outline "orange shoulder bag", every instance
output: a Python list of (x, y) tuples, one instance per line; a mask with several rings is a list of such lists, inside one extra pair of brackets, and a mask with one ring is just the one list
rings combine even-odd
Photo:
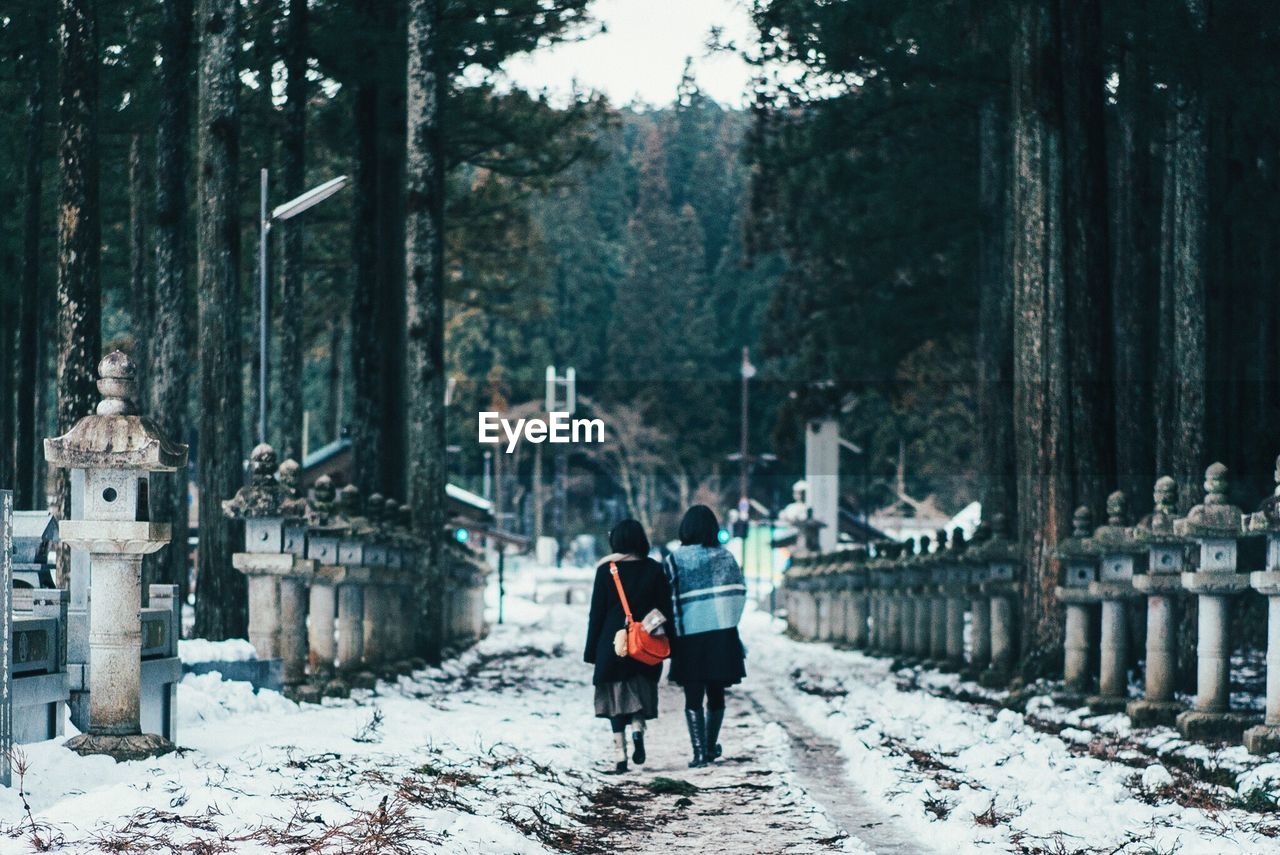
[(671, 652), (669, 638), (651, 635), (642, 624), (634, 620), (630, 608), (620, 577), (616, 562), (610, 562), (610, 570), (622, 604), (626, 620), (625, 632), (626, 646), (625, 655), (647, 665), (658, 665), (670, 656)]

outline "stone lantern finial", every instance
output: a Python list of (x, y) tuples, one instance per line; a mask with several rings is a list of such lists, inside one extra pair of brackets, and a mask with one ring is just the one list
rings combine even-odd
[(1093, 525), (1092, 524), (1093, 518), (1092, 513), (1086, 505), (1082, 505), (1076, 509), (1073, 515), (1073, 537), (1080, 538), (1087, 538), (1092, 532)]
[(380, 492), (372, 492), (366, 501), (366, 516), (372, 523), (377, 524), (381, 523), (385, 509), (386, 499)]
[(283, 494), (282, 507), (282, 516), (298, 519), (307, 517), (307, 504), (300, 491), (299, 483), (301, 468), (298, 462), (290, 458), (282, 462), (276, 472), (275, 476)]
[(1178, 489), (1176, 480), (1169, 476), (1163, 476), (1156, 480), (1154, 487), (1153, 500), (1155, 508), (1161, 513), (1172, 516), (1176, 511)]
[(1127, 499), (1123, 491), (1116, 490), (1107, 497), (1106, 507), (1108, 518), (1107, 526), (1122, 527), (1128, 524)]
[(251, 518), (274, 517), (279, 515), (283, 492), (275, 477), (277, 454), (270, 444), (261, 443), (252, 450), (250, 458), (251, 483), (239, 489), (233, 498), (221, 502), (224, 514), (232, 518)]
[(350, 483), (337, 490), (337, 509), (348, 518), (353, 518), (360, 515), (360, 489), (355, 485)]
[(1206, 493), (1204, 504), (1209, 505), (1222, 505), (1227, 503), (1227, 493), (1229, 485), (1228, 470), (1224, 464), (1218, 462), (1211, 465), (1206, 469), (1204, 487)]
[(103, 396), (96, 408), (97, 415), (137, 415), (137, 409), (135, 403), (137, 396), (136, 366), (128, 354), (116, 349), (105, 356), (98, 365), (99, 378), (96, 384), (99, 393)]
[(1242, 533), (1244, 522), (1244, 511), (1228, 502), (1229, 479), (1227, 467), (1221, 463), (1215, 463), (1206, 468), (1204, 486), (1206, 494), (1201, 504), (1191, 508), (1186, 517), (1175, 522), (1175, 532), (1181, 536), (1198, 537), (1235, 537)]

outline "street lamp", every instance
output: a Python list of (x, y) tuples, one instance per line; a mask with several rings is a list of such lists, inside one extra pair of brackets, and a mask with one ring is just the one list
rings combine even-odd
[(259, 398), (258, 443), (266, 442), (268, 411), (269, 320), (268, 315), (269, 298), (268, 283), (268, 237), (273, 221), (291, 219), (323, 201), (341, 190), (349, 181), (348, 176), (342, 175), (321, 184), (290, 200), (268, 211), (268, 170), (264, 167), (260, 172), (260, 234), (259, 261)]

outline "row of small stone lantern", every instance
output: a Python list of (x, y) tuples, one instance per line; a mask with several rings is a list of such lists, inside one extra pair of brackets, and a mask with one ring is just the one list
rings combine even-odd
[[(1176, 519), (1177, 487), (1172, 478), (1162, 477), (1155, 483), (1153, 512), (1134, 526), (1129, 523), (1126, 497), (1117, 491), (1108, 498), (1106, 523), (1095, 528), (1089, 508), (1078, 508), (1073, 517), (1073, 532), (1056, 547), (1063, 574), (1056, 595), (1064, 607), (1064, 682), (1068, 696), (1101, 711), (1124, 711), (1138, 724), (1169, 723), (1189, 738), (1242, 738), (1251, 753), (1280, 751), (1280, 462), (1277, 458), (1275, 493), (1252, 515), (1229, 503), (1227, 467), (1217, 463), (1206, 469), (1203, 501)], [(913, 662), (983, 674), (983, 682), (997, 686), (1009, 677), (1016, 658), (1017, 548), (1004, 537), (1003, 522), (997, 519), (971, 546), (940, 532), (931, 551), (927, 537), (914, 550), (903, 544), (876, 543), (874, 559), (865, 548), (798, 558), (789, 572), (784, 592), (791, 632), (803, 638), (834, 641)], [(1230, 706), (1230, 604), (1250, 588), (1268, 598), (1266, 717), (1263, 722)], [(1197, 686), (1190, 709), (1175, 700), (1176, 598), (1197, 597)], [(1128, 686), (1130, 603), (1144, 599), (1147, 612), (1143, 697), (1130, 700)], [(1259, 569), (1241, 567), (1240, 544), (1258, 536), (1266, 538), (1266, 564)], [(970, 617), (970, 644), (964, 648), (963, 626), (966, 608)]]
[[(421, 546), (407, 531), (409, 509), (375, 492), (361, 507), (359, 490), (352, 484), (338, 490), (326, 475), (317, 480), (309, 501), (302, 498), (297, 487), (297, 464), (289, 459), (277, 467), (275, 451), (262, 443), (251, 454), (251, 482), (223, 505), (225, 514), (245, 521), (245, 552), (233, 556), (234, 566), (249, 577), (249, 639), (261, 658), (282, 658), (286, 692), (302, 700), (345, 695), (351, 687), (372, 688), (378, 675), (389, 676), (422, 665), (411, 657), (414, 620), (409, 571)], [(451, 637), (480, 631), (470, 624), (452, 627)], [(466, 574), (466, 587), (479, 587), (483, 574)], [(449, 599), (473, 594), (453, 589)]]
[[(1217, 462), (1205, 470), (1205, 499), (1178, 520), (1174, 516), (1177, 497), (1175, 481), (1165, 476), (1156, 482), (1153, 513), (1133, 527), (1127, 526), (1125, 496), (1116, 492), (1108, 498), (1108, 523), (1089, 534), (1089, 511), (1077, 509), (1074, 535), (1058, 548), (1067, 572), (1057, 594), (1067, 609), (1063, 676), (1069, 690), (1082, 691), (1092, 682), (1089, 622), (1095, 603), (1101, 604), (1099, 692), (1084, 699), (1097, 709), (1124, 709), (1137, 724), (1172, 723), (1187, 737), (1232, 739), (1241, 737), (1251, 753), (1270, 753), (1280, 748), (1280, 488), (1252, 515), (1229, 503), (1227, 467)], [(1254, 716), (1230, 707), (1230, 602), (1251, 588), (1268, 597), (1266, 719), (1258, 725)], [(1174, 699), (1176, 630), (1175, 600), (1187, 596), (1197, 597), (1197, 691), (1190, 709)], [(1129, 700), (1127, 691), (1128, 633), (1126, 601), (1136, 597), (1146, 597), (1147, 628), (1143, 699)], [(1249, 573), (1241, 568), (1241, 544), (1260, 535), (1266, 538), (1266, 566)], [(1277, 459), (1276, 482), (1280, 486), (1280, 463)]]
[[(1011, 675), (1016, 655), (1016, 563), (1014, 548), (1005, 537), (1002, 520), (997, 520), (972, 544), (966, 543), (959, 528), (950, 537), (942, 530), (933, 541), (926, 537), (913, 544), (881, 542), (874, 545), (874, 558), (864, 546), (838, 552), (797, 558), (788, 572), (784, 594), (791, 631), (802, 638), (839, 642), (874, 653), (900, 657), (905, 661), (970, 672), (989, 685), (1003, 685)], [(965, 648), (965, 614), (971, 615), (970, 644)]]

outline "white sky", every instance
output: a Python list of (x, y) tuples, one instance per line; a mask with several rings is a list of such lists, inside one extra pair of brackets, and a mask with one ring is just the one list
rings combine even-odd
[(703, 91), (724, 105), (745, 106), (752, 71), (737, 55), (722, 51), (709, 56), (706, 47), (710, 30), (716, 25), (725, 31), (721, 39), (741, 46), (752, 42), (752, 30), (744, 0), (595, 0), (589, 13), (608, 30), (583, 42), (566, 44), (510, 60), (504, 67), (515, 84), (530, 91), (545, 89), (553, 96), (569, 93), (575, 80), (580, 89), (604, 92), (619, 107), (636, 100), (659, 107), (673, 102), (686, 57), (693, 57), (696, 78)]

